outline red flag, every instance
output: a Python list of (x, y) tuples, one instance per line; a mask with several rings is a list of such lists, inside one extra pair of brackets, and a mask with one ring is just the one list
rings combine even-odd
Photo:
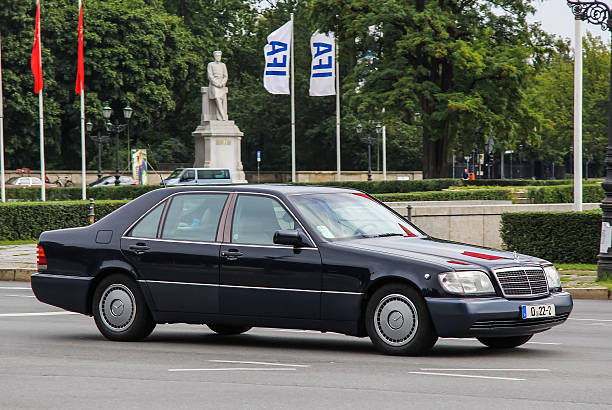
[(83, 46), (83, 13), (82, 4), (80, 1), (79, 14), (78, 37), (78, 54), (77, 73), (75, 91), (79, 96), (84, 88), (84, 69)]
[(43, 88), (43, 80), (42, 67), (41, 52), (40, 29), (40, 0), (37, 0), (37, 4), (35, 32), (35, 37), (34, 44), (31, 57), (31, 68), (34, 75), (35, 80), (34, 91), (38, 94)]

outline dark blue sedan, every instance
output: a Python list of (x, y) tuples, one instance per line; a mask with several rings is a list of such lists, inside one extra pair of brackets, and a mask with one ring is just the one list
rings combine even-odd
[(109, 340), (130, 341), (146, 338), (157, 324), (174, 323), (205, 324), (220, 335), (242, 334), (255, 326), (331, 331), (357, 336), (369, 336), (376, 347), (387, 354), (418, 355), (432, 348), (438, 337), (475, 337), (490, 348), (512, 348), (526, 343), (533, 335), (565, 322), (572, 309), (571, 295), (562, 291), (559, 276), (551, 263), (534, 257), (434, 239), (383, 204), (360, 191), (335, 188), (265, 185), (241, 186), (164, 188), (147, 193), (90, 226), (45, 232), (39, 238), (38, 272), (32, 276), (31, 285), (39, 301), (93, 317), (100, 332)]

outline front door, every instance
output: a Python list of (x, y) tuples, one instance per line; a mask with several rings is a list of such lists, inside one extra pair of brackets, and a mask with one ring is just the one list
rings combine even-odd
[(218, 313), (219, 255), (220, 246), (216, 241), (220, 217), (228, 195), (223, 193), (187, 193), (173, 196), (167, 210), (165, 220), (161, 221), (163, 206), (159, 206), (142, 219), (122, 240), (122, 251), (135, 268), (141, 281), (145, 283), (151, 292), (156, 310), (170, 312)]
[(298, 229), (305, 235), (302, 229), (285, 207), (276, 199), (267, 195), (241, 194), (237, 197), (232, 220), (230, 243), (224, 243), (221, 247), (220, 310), (222, 314), (269, 317), (279, 317), (309, 319), (320, 319), (322, 268), (320, 255), (316, 247), (294, 247), (273, 244), (273, 235), (279, 229)]

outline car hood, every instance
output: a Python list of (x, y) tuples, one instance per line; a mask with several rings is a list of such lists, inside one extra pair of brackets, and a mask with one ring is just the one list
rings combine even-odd
[(454, 242), (428, 237), (409, 238), (405, 237), (384, 237), (380, 238), (367, 238), (334, 242), (334, 244), (342, 248), (348, 248), (361, 251), (390, 254), (409, 259), (417, 259), (423, 261), (430, 261), (438, 265), (445, 265), (451, 270), (460, 270), (484, 268), (495, 269), (506, 267), (523, 265), (539, 265), (548, 261), (526, 255), (511, 252)]

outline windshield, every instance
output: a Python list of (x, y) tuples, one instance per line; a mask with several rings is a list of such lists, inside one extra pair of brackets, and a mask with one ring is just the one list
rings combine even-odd
[(329, 194), (296, 195), (289, 197), (302, 214), (308, 224), (326, 239), (331, 240), (354, 238), (364, 238), (388, 236), (397, 236), (410, 237), (423, 236), (419, 230), (365, 194), (359, 193), (335, 193)]
[(176, 168), (168, 177), (168, 179), (171, 179), (178, 178), (181, 173), (183, 170), (183, 168)]
[(6, 182), (6, 184), (15, 184), (17, 182), (18, 178), (19, 177), (13, 177), (9, 179)]

